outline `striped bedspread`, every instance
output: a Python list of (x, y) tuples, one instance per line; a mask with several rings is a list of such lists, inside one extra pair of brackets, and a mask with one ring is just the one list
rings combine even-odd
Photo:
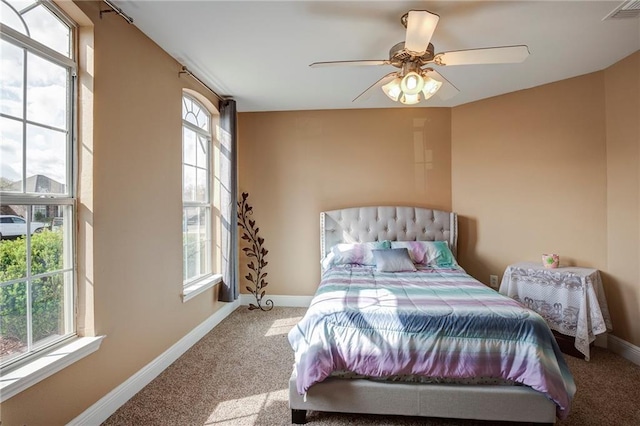
[(377, 273), (372, 266), (340, 265), (326, 271), (309, 309), (302, 320), (290, 332), (288, 337), (295, 354), (298, 393), (304, 394), (312, 385), (326, 379), (334, 370), (344, 370), (371, 377), (399, 375), (419, 375), (450, 378), (497, 377), (521, 383), (545, 394), (556, 403), (558, 416), (562, 419), (568, 415), (575, 390), (574, 381), (549, 328), (539, 315), (523, 307), (515, 301), (488, 288), (460, 269), (450, 270), (423, 268), (415, 272)]

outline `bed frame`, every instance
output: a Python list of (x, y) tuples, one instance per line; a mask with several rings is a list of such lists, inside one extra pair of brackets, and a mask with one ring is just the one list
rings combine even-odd
[[(543, 394), (525, 386), (425, 384), (416, 383), (380, 382), (362, 379), (348, 379), (329, 378), (312, 386), (305, 397), (296, 391), (296, 374), (294, 369), (289, 382), (289, 403), (292, 414), (292, 423), (305, 424), (307, 410), (335, 412), (417, 416), (554, 424), (556, 419), (556, 405)], [(320, 213), (321, 243), (321, 257), (325, 256), (333, 245), (344, 242), (351, 243), (383, 240), (406, 241), (416, 240), (431, 241), (447, 241), (453, 253), (457, 256), (457, 215), (451, 212), (415, 207), (373, 206), (349, 208)]]

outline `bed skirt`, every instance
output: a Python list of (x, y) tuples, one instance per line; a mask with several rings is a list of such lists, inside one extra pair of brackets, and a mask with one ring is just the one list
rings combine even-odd
[(312, 386), (307, 393), (306, 398), (298, 393), (296, 386), (295, 370), (289, 380), (289, 404), (292, 411), (292, 423), (306, 423), (306, 410), (334, 412), (379, 414), (486, 420), (554, 424), (556, 419), (556, 405), (543, 394), (525, 386), (475, 385), (431, 384), (386, 382), (380, 382), (363, 379), (347, 379), (329, 378)]

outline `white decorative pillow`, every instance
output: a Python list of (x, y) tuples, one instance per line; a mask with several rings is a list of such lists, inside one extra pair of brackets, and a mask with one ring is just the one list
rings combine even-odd
[(326, 269), (333, 265), (348, 264), (375, 265), (375, 261), (373, 255), (373, 250), (380, 249), (391, 249), (390, 241), (376, 241), (378, 242), (354, 243), (343, 243), (334, 245), (331, 250), (322, 262), (323, 268)]
[(375, 261), (377, 272), (392, 272), (417, 271), (411, 259), (407, 248), (399, 248), (397, 249), (373, 250), (373, 254)]

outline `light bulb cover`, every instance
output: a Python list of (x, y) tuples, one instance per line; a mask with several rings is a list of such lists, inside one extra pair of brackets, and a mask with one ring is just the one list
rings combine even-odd
[(410, 94), (404, 93), (400, 98), (400, 102), (406, 105), (411, 105), (416, 104), (420, 102), (420, 95), (419, 93), (415, 94)]
[(401, 80), (398, 76), (390, 82), (382, 86), (383, 92), (392, 100), (397, 102), (402, 92), (400, 85)]
[(421, 92), (424, 86), (424, 80), (422, 76), (414, 71), (411, 71), (404, 76), (400, 82), (400, 86), (403, 92), (408, 95), (413, 95), (417, 94)]
[(425, 100), (430, 98), (431, 97), (439, 90), (443, 83), (439, 81), (435, 80), (430, 77), (426, 76), (425, 81), (425, 83), (422, 91), (424, 95)]

